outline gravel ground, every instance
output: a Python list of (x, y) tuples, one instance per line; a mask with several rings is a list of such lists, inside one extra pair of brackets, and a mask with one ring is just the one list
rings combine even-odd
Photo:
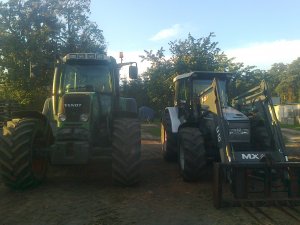
[[(141, 225), (162, 225), (229, 224), (237, 225), (250, 224), (272, 224), (293, 225), (300, 224), (300, 207), (230, 207), (217, 210), (212, 207), (212, 183), (211, 174), (204, 180), (192, 183), (183, 182), (179, 174), (176, 163), (167, 163), (162, 160), (159, 140), (147, 133), (147, 127), (152, 125), (143, 125), (142, 158), (142, 180), (138, 186), (129, 188), (114, 187), (111, 183), (111, 173), (110, 162), (106, 161), (96, 165), (64, 167), (50, 167), (47, 181), (37, 188), (21, 192), (14, 192), (7, 189), (4, 185), (0, 183), (0, 225), (102, 225), (134, 224)], [(288, 134), (288, 141), (287, 146), (290, 152), (298, 154), (300, 141), (300, 134)]]

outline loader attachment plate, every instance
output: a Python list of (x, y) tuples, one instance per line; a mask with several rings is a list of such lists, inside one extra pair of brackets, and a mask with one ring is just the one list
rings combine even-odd
[(213, 193), (214, 206), (217, 208), (227, 205), (235, 206), (236, 205), (242, 205), (246, 204), (250, 206), (267, 205), (300, 205), (300, 162), (274, 162), (270, 164), (265, 162), (255, 163), (236, 163), (232, 162), (230, 163), (214, 163), (214, 170)]

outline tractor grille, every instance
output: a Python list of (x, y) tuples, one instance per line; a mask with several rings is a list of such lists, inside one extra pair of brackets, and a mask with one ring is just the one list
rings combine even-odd
[(66, 121), (69, 122), (80, 122), (80, 116), (83, 114), (89, 114), (90, 110), (90, 96), (87, 94), (68, 94), (64, 95), (62, 103), (63, 105), (62, 109), (63, 112), (66, 116)]

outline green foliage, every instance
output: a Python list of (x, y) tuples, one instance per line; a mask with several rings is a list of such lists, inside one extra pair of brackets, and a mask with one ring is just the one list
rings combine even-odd
[(144, 123), (146, 124), (142, 125), (142, 128), (144, 132), (149, 134), (153, 136), (153, 138), (159, 139), (161, 134), (160, 131), (161, 133), (160, 126), (160, 121), (155, 121), (157, 122), (149, 123)]
[(232, 77), (229, 88), (230, 92), (229, 93), (229, 97), (234, 97), (244, 93), (245, 92), (249, 90), (255, 86), (259, 85), (262, 80), (266, 78), (266, 72), (255, 68), (254, 66), (248, 66), (244, 67), (242, 66), (236, 71), (230, 71), (234, 73), (233, 79)]
[(300, 131), (300, 126), (298, 125), (293, 125), (285, 124), (281, 123), (280, 126), (282, 128), (286, 128), (294, 130)]
[(170, 51), (172, 55), (171, 62), (174, 66), (174, 70), (178, 74), (180, 74), (192, 71), (223, 71), (228, 70), (231, 65), (231, 60), (227, 58), (223, 52), (217, 47), (218, 43), (211, 40), (215, 35), (211, 32), (207, 37), (196, 39), (189, 34), (187, 39), (183, 41), (179, 40), (178, 41), (170, 42)]
[(174, 69), (172, 64), (169, 60), (165, 59), (163, 47), (155, 53), (154, 55), (152, 51), (145, 51), (146, 56), (142, 56), (143, 60), (151, 61), (151, 67), (145, 72), (144, 76), (147, 80), (147, 88), (148, 96), (150, 99), (150, 106), (158, 111), (164, 107), (165, 103), (171, 104), (172, 100), (173, 92), (174, 92), (173, 87), (172, 80), (174, 76)]
[(275, 90), (279, 96), (280, 96), (283, 103), (287, 103), (298, 102), (300, 101), (300, 94), (299, 90), (300, 80), (300, 58), (295, 59), (292, 63), (287, 65), (281, 64), (274, 64), (270, 70), (269, 73), (276, 77), (275, 82)]
[(8, 81), (1, 85), (0, 92), (0, 100), (19, 100), (18, 102), (25, 107), (32, 110), (41, 110), (41, 106), (42, 106), (46, 98), (51, 94), (50, 89), (50, 85), (48, 88), (42, 85), (40, 81), (38, 80), (29, 80), (25, 81), (21, 79), (17, 79), (13, 81)]
[[(54, 0), (50, 1), (40, 0), (10, 0), (5, 3), (0, 2), (0, 81), (2, 85), (0, 88), (1, 98), (5, 98), (5, 93), (11, 93), (9, 97), (26, 105), (38, 104), (40, 98), (48, 94), (46, 87), (50, 85), (52, 80), (54, 64), (56, 60), (57, 55), (62, 56), (69, 52), (81, 52), (85, 51), (96, 52), (94, 51), (103, 52), (105, 49), (105, 44), (102, 32), (97, 25), (89, 20), (90, 6), (90, 0)], [(30, 65), (37, 65), (39, 73), (35, 81), (29, 80), (30, 69)]]
[(162, 110), (165, 107), (173, 104), (173, 97), (174, 93), (173, 84), (173, 78), (179, 74), (195, 71), (204, 71), (233, 72), (231, 87), (230, 87), (232, 95), (237, 95), (243, 92), (247, 88), (258, 81), (263, 72), (258, 70), (253, 71), (254, 67), (243, 67), (243, 64), (239, 63), (233, 63), (234, 58), (229, 58), (217, 47), (218, 43), (211, 40), (215, 37), (213, 33), (210, 33), (207, 37), (196, 39), (190, 33), (185, 41), (177, 40), (169, 43), (170, 47), (171, 57), (166, 58), (164, 54), (165, 50), (161, 48), (154, 55), (153, 51), (145, 51), (146, 56), (141, 56), (143, 60), (151, 61), (151, 66), (144, 75), (148, 80), (148, 95), (150, 99), (150, 105), (158, 111)]
[(212, 32), (206, 37), (197, 39), (189, 34), (186, 40), (177, 40), (169, 43), (171, 56), (166, 58), (165, 51), (162, 47), (154, 54), (152, 50), (145, 51), (145, 55), (140, 57), (144, 60), (151, 62), (151, 66), (143, 75), (147, 82), (147, 91), (149, 99), (149, 105), (153, 107), (156, 111), (161, 111), (164, 107), (174, 105), (172, 104), (174, 92), (172, 79), (179, 74), (195, 71), (208, 71), (231, 72), (232, 76), (229, 85), (229, 97), (234, 97), (243, 93), (256, 86), (264, 79), (268, 84), (270, 90), (273, 96), (280, 96), (284, 102), (291, 102), (300, 101), (300, 92), (298, 87), (300, 86), (300, 58), (287, 65), (280, 63), (273, 64), (270, 70), (267, 71), (258, 69), (254, 66), (244, 66), (243, 63), (233, 63), (234, 58), (228, 58), (218, 47), (218, 43), (211, 40), (215, 37)]
[(300, 101), (300, 92), (297, 87), (300, 85), (300, 58), (288, 65), (281, 63), (276, 63), (272, 65), (271, 69), (267, 71), (258, 69), (254, 66), (244, 66), (243, 63), (237, 63), (233, 62), (234, 58), (229, 58), (217, 47), (218, 43), (213, 41), (214, 35), (213, 32), (206, 37), (197, 39), (189, 34), (186, 40), (176, 40), (169, 43), (171, 56), (165, 57), (165, 50), (161, 48), (155, 52), (152, 50), (149, 51), (145, 50), (145, 55), (141, 56), (142, 60), (150, 61), (151, 65), (149, 69), (142, 75), (142, 79), (135, 81), (123, 81), (123, 94), (128, 97), (134, 96), (137, 98), (138, 106), (146, 105), (152, 107), (158, 114), (164, 107), (173, 105), (173, 99), (174, 91), (173, 78), (179, 74), (195, 71), (208, 71), (231, 72), (232, 76), (229, 85), (229, 97), (231, 98), (241, 94), (258, 85), (263, 79), (266, 81), (273, 96), (280, 96), (284, 102)]
[(149, 105), (149, 98), (147, 94), (147, 81), (144, 81), (140, 78), (136, 80), (129, 80), (131, 81), (125, 80), (127, 79), (122, 80), (122, 84), (121, 91), (122, 96), (126, 97), (130, 97), (130, 98), (134, 97), (135, 98), (137, 102), (137, 106), (140, 107), (145, 105)]

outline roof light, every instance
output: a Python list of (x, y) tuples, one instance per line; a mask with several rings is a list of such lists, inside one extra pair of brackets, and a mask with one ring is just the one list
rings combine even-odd
[(97, 54), (96, 58), (100, 60), (103, 60), (104, 59), (104, 55), (102, 54)]
[(108, 55), (102, 54), (96, 54), (96, 58), (100, 60), (105, 60), (110, 61), (110, 57), (106, 56)]
[(77, 58), (77, 54), (67, 54), (69, 55), (69, 59), (76, 59)]
[(66, 62), (70, 60), (103, 60), (110, 61), (110, 57), (109, 57), (104, 54), (88, 53), (68, 53), (63, 59), (64, 62)]
[(79, 53), (81, 54), (77, 54), (77, 58), (80, 59), (85, 59), (86, 58), (86, 54), (84, 53)]
[(87, 59), (96, 59), (96, 57), (94, 53), (88, 53), (87, 55)]

